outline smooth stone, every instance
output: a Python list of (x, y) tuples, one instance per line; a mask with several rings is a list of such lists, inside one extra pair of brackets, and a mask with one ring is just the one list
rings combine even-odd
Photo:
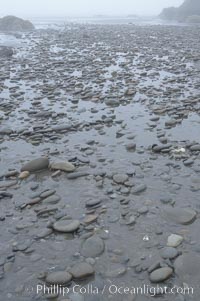
[(175, 272), (182, 280), (191, 281), (192, 283), (193, 279), (199, 280), (200, 262), (200, 256), (197, 254), (193, 252), (189, 252), (188, 254), (184, 254), (180, 256), (176, 259), (174, 263)]
[(134, 187), (133, 188), (132, 193), (134, 194), (138, 194), (146, 190), (147, 188), (146, 184), (140, 184)]
[(67, 172), (73, 172), (75, 170), (75, 166), (71, 163), (66, 161), (66, 162), (51, 163), (50, 166), (51, 169), (54, 170), (59, 170)]
[(170, 247), (175, 247), (179, 246), (182, 242), (183, 241), (183, 237), (179, 235), (173, 234), (172, 234), (168, 237), (167, 246)]
[(95, 199), (95, 198), (91, 200), (88, 200), (86, 203), (86, 207), (91, 207), (99, 205), (102, 201), (99, 199)]
[(72, 274), (73, 278), (78, 279), (82, 279), (90, 276), (94, 274), (94, 270), (92, 266), (89, 264), (85, 262), (81, 262), (83, 263), (79, 263), (75, 265), (70, 269), (70, 273)]
[(178, 252), (176, 248), (170, 247), (166, 247), (161, 250), (161, 254), (162, 258), (167, 259), (173, 259), (178, 256)]
[(35, 159), (27, 163), (23, 166), (22, 166), (21, 170), (22, 172), (25, 171), (33, 172), (40, 171), (40, 170), (47, 169), (49, 165), (49, 159), (47, 158), (37, 158), (39, 159)]
[(52, 126), (52, 130), (57, 132), (58, 131), (65, 131), (70, 129), (72, 125), (70, 124), (57, 124), (59, 125)]
[(184, 161), (183, 162), (185, 166), (189, 166), (193, 164), (194, 162), (194, 160), (190, 159)]
[(124, 174), (115, 174), (113, 177), (114, 182), (116, 182), (118, 184), (124, 184), (128, 179), (129, 178), (128, 175)]
[(174, 119), (170, 119), (169, 121), (168, 119), (165, 123), (165, 126), (173, 126), (178, 122)]
[(73, 276), (69, 273), (64, 271), (60, 271), (56, 272), (53, 272), (48, 275), (47, 274), (46, 281), (49, 285), (50, 284), (66, 285), (67, 284), (71, 281), (72, 277)]
[(144, 206), (140, 208), (139, 207), (138, 212), (140, 214), (144, 214), (148, 213), (149, 210), (147, 206)]
[(51, 176), (52, 176), (52, 178), (58, 177), (61, 173), (61, 170), (56, 170), (58, 171), (53, 172)]
[(87, 215), (84, 219), (83, 221), (85, 224), (89, 224), (94, 222), (98, 219), (98, 215), (93, 214), (89, 214), (91, 215)]
[(57, 204), (60, 200), (61, 199), (60, 196), (56, 195), (52, 195), (48, 197), (43, 200), (43, 203), (46, 204)]
[(80, 226), (80, 222), (77, 220), (70, 221), (68, 220), (61, 220), (59, 221), (58, 221), (53, 224), (53, 228), (54, 230), (59, 232), (68, 233), (75, 232)]
[(131, 144), (127, 144), (126, 147), (127, 151), (134, 151), (136, 148), (136, 144), (134, 143), (129, 143)]
[(53, 231), (52, 230), (52, 229), (47, 228), (42, 230), (38, 233), (37, 232), (36, 238), (41, 239), (46, 237), (50, 235), (50, 233), (51, 235)]
[(154, 283), (157, 283), (162, 282), (168, 279), (173, 273), (173, 269), (169, 267), (162, 267), (164, 268), (160, 268), (154, 271), (150, 274), (150, 281)]
[(152, 146), (152, 150), (155, 152), (160, 152), (164, 151), (169, 152), (172, 145), (173, 144), (168, 144), (164, 145), (154, 145)]
[(100, 256), (104, 251), (105, 245), (103, 240), (97, 236), (92, 236), (84, 241), (81, 248), (81, 254), (86, 257), (90, 257), (94, 258)]
[(115, 99), (109, 99), (109, 98), (105, 100), (105, 104), (108, 106), (119, 106), (120, 104), (119, 100)]
[(191, 151), (200, 151), (200, 144), (195, 144), (197, 145), (192, 145), (190, 148)]
[(39, 195), (40, 197), (41, 198), (46, 198), (54, 194), (55, 194), (56, 190), (47, 190), (43, 192)]
[(19, 179), (23, 179), (27, 178), (30, 174), (30, 172), (28, 171), (24, 171), (20, 173), (18, 177)]
[(10, 187), (16, 185), (18, 182), (15, 180), (10, 180), (8, 181), (0, 181), (0, 189)]
[(166, 218), (168, 218), (172, 221), (179, 224), (186, 225), (193, 223), (195, 221), (197, 213), (193, 210), (189, 208), (181, 208), (175, 207), (173, 208), (168, 208), (164, 210), (164, 214)]

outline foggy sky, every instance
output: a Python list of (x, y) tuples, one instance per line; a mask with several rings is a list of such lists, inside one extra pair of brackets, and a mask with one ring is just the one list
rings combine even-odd
[(150, 15), (155, 15), (159, 14), (161, 10), (165, 7), (174, 6), (178, 6), (183, 3), (183, 0), (0, 0), (0, 15), (2, 16), (11, 14), (23, 17), (28, 16), (75, 16), (100, 14), (117, 15), (129, 14)]

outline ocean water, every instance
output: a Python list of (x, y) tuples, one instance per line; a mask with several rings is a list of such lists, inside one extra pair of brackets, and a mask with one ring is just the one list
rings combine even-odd
[(148, 17), (126, 16), (94, 16), (92, 17), (60, 17), (42, 18), (40, 17), (36, 18), (31, 18), (31, 20), (35, 26), (35, 27), (39, 29), (52, 28), (57, 28), (65, 26), (65, 25), (70, 23), (89, 24), (125, 24), (146, 25), (173, 25), (180, 26), (184, 25), (177, 22), (167, 22), (162, 20), (155, 17)]

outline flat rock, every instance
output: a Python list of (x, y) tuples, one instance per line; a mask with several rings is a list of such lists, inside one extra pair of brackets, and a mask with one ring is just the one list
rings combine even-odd
[(52, 126), (52, 130), (58, 132), (56, 131), (60, 132), (58, 131), (64, 131), (68, 130), (73, 126), (70, 124), (57, 124), (59, 125)]
[(54, 194), (55, 194), (56, 190), (51, 190), (50, 189), (43, 191), (39, 196), (42, 198), (46, 198)]
[(66, 285), (67, 284), (71, 281), (72, 277), (73, 276), (69, 273), (64, 271), (59, 271), (57, 272), (53, 272), (48, 275), (47, 274), (46, 281), (49, 285), (50, 284)]
[(70, 174), (66, 177), (71, 180), (86, 176), (88, 176), (90, 173), (86, 171), (84, 172), (85, 171), (81, 172), (83, 171), (77, 172), (79, 171), (75, 172), (71, 174)]
[(93, 207), (98, 205), (101, 204), (102, 201), (99, 199), (94, 199), (96, 198), (89, 200), (86, 202), (86, 207)]
[(98, 215), (94, 214), (89, 214), (91, 215), (86, 215), (86, 216), (83, 221), (85, 224), (89, 224), (92, 223), (98, 219)]
[(49, 161), (48, 158), (37, 158), (39, 159), (35, 159), (27, 163), (23, 166), (22, 165), (21, 171), (36, 172), (42, 170), (47, 169), (49, 165)]
[(63, 162), (53, 163), (50, 164), (50, 168), (53, 170), (59, 170), (67, 172), (73, 172), (75, 170), (75, 166), (71, 163), (67, 161)]
[(154, 271), (150, 274), (150, 281), (154, 283), (157, 283), (162, 282), (168, 279), (173, 273), (173, 269), (169, 267), (162, 267), (164, 268), (160, 268)]
[(94, 274), (94, 271), (93, 267), (89, 264), (85, 262), (81, 262), (83, 263), (79, 263), (75, 265), (71, 268), (70, 273), (72, 274), (73, 278), (78, 279), (82, 279), (90, 276)]
[(84, 241), (83, 245), (82, 243), (81, 254), (86, 257), (91, 257), (93, 258), (101, 255), (104, 251), (105, 245), (103, 240), (97, 236), (93, 236)]
[(176, 207), (174, 208), (168, 208), (164, 210), (164, 214), (165, 218), (166, 218), (178, 224), (186, 225), (189, 224), (193, 223), (195, 221), (197, 213), (193, 210), (189, 208), (180, 208)]
[(79, 228), (80, 224), (81, 223), (77, 220), (70, 221), (68, 220), (62, 220), (55, 222), (53, 225), (53, 229), (56, 231), (66, 233), (70, 233), (74, 232)]
[(46, 237), (53, 233), (53, 230), (49, 228), (46, 228), (44, 229), (40, 231), (38, 231), (40, 232), (36, 234), (36, 238), (41, 239)]
[(0, 189), (10, 187), (16, 185), (18, 182), (15, 180), (10, 180), (8, 181), (0, 181)]

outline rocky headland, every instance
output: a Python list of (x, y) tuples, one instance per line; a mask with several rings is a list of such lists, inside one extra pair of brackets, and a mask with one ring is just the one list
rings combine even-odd
[(34, 29), (34, 25), (29, 21), (28, 20), (24, 20), (20, 18), (13, 16), (6, 16), (0, 19), (0, 31), (30, 31)]
[(161, 18), (167, 20), (175, 20), (180, 22), (199, 23), (200, 23), (200, 1), (198, 0), (185, 0), (183, 4), (179, 7), (173, 7), (165, 8), (160, 15)]

